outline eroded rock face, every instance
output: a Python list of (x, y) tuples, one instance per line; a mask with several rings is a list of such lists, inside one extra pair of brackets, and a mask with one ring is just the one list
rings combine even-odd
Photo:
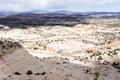
[(67, 52), (72, 52), (77, 51), (80, 50), (78, 51), (88, 48), (92, 47), (91, 48), (96, 46), (91, 44), (86, 44), (82, 42), (81, 43), (74, 40), (68, 40), (70, 41), (66, 41), (57, 43), (53, 43), (49, 44), (46, 46), (46, 50), (56, 52), (60, 51)]
[(12, 53), (15, 49), (22, 48), (22, 44), (21, 46), (18, 42), (13, 41), (15, 40), (2, 38), (0, 40), (0, 55), (3, 56), (7, 54)]
[(95, 25), (87, 25), (77, 24), (79, 25), (75, 25), (74, 28), (79, 29), (81, 29), (81, 31), (94, 31), (98, 30), (98, 26), (97, 28)]

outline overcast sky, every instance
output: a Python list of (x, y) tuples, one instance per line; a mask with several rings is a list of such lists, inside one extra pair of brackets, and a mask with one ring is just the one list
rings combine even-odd
[(27, 11), (39, 9), (42, 10), (67, 10), (80, 12), (93, 11), (120, 11), (120, 0), (0, 0), (0, 10), (4, 10), (17, 11), (21, 12), (22, 11)]

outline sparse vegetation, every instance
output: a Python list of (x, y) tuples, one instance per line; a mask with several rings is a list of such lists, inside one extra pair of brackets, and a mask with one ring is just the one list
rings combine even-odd
[(97, 70), (94, 74), (94, 80), (98, 80), (98, 79), (100, 75), (100, 74)]
[(38, 48), (36, 47), (32, 48), (35, 50), (38, 50)]
[[(93, 80), (106, 79), (115, 80), (120, 79), (119, 73), (120, 65), (119, 60), (120, 54), (120, 50), (119, 46), (120, 42), (120, 31), (119, 24), (120, 26), (119, 19), (115, 16), (119, 16), (120, 15), (111, 14), (111, 16), (107, 15), (90, 15), (92, 14), (86, 15), (82, 15), (68, 14), (70, 15), (62, 14), (28, 14), (30, 15), (22, 14), (19, 14), (15, 15), (9, 15), (9, 17), (1, 18), (0, 17), (0, 22), (1, 24), (5, 24), (13, 28), (12, 30), (8, 31), (2, 31), (1, 29), (0, 33), (2, 37), (0, 40), (0, 59), (3, 61), (0, 61), (1, 65), (0, 68), (4, 70), (0, 70), (2, 72), (10, 71), (10, 73), (12, 73), (12, 70), (16, 71), (20, 71), (18, 72), (13, 73), (15, 74), (8, 74), (10, 75), (8, 79), (14, 77), (13, 75), (18, 75), (29, 77), (29, 79), (38, 76), (41, 78), (39, 79), (45, 79), (45, 80), (53, 78), (60, 80), (78, 80), (76, 79), (84, 80), (95, 79)], [(12, 54), (6, 56), (5, 53), (10, 53)], [(89, 25), (83, 24), (80, 23), (89, 23)], [(21, 29), (16, 29), (18, 28), (23, 28)], [(50, 25), (55, 25), (53, 26)], [(61, 26), (58, 25), (63, 25)], [(29, 70), (26, 69), (28, 68)]]
[(34, 73), (30, 70), (29, 70), (25, 73), (28, 75), (32, 75)]
[(103, 59), (101, 55), (100, 57), (99, 55), (98, 60), (102, 60)]

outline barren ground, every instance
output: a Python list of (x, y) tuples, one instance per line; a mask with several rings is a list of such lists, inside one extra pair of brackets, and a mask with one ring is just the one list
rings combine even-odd
[(0, 49), (1, 50), (0, 55), (0, 80), (120, 80), (120, 32), (120, 28), (109, 28), (97, 27), (93, 25), (77, 25), (73, 27), (54, 26), (54, 27), (49, 26), (47, 27), (42, 27), (23, 29), (12, 29), (8, 31), (0, 31), (1, 42), (0, 43), (1, 44)]

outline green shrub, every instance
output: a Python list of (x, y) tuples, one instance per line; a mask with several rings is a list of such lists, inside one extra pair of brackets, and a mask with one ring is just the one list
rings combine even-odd
[(98, 80), (98, 79), (100, 75), (100, 74), (97, 70), (94, 74), (94, 80)]

